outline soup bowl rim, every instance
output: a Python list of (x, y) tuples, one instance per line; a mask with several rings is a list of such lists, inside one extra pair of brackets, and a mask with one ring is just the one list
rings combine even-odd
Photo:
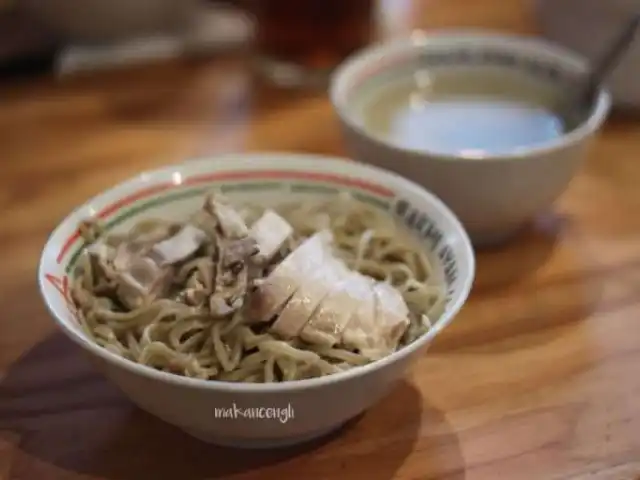
[[(574, 74), (587, 73), (588, 63), (584, 57), (550, 41), (530, 36), (510, 34), (490, 30), (470, 29), (447, 29), (430, 31), (414, 30), (410, 35), (386, 41), (375, 43), (354, 53), (342, 62), (332, 73), (329, 88), (329, 95), (332, 105), (342, 122), (359, 135), (379, 147), (427, 158), (434, 161), (450, 161), (475, 162), (479, 160), (500, 163), (521, 159), (543, 156), (581, 143), (598, 131), (606, 119), (611, 108), (611, 95), (606, 86), (600, 86), (587, 114), (577, 127), (553, 139), (528, 146), (519, 147), (509, 151), (497, 153), (485, 152), (481, 154), (460, 152), (452, 153), (424, 148), (411, 148), (398, 145), (389, 140), (373, 134), (357, 120), (358, 115), (353, 112), (352, 103), (353, 93), (359, 89), (350, 85), (354, 78), (366, 71), (374, 65), (376, 60), (397, 58), (402, 55), (417, 55), (438, 45), (450, 45), (465, 44), (501, 46), (515, 54), (528, 52), (533, 55), (542, 55), (553, 59), (562, 70)], [(367, 78), (372, 78), (383, 72), (394, 71), (395, 65), (389, 68), (383, 67)]]
[[(422, 187), (403, 177), (387, 170), (338, 157), (325, 155), (272, 151), (264, 153), (254, 152), (218, 155), (192, 159), (184, 162), (144, 171), (105, 190), (83, 203), (71, 212), (60, 222), (47, 239), (41, 255), (38, 270), (38, 284), (41, 295), (48, 310), (60, 330), (70, 339), (94, 357), (101, 359), (111, 366), (150, 380), (186, 388), (237, 393), (270, 394), (286, 393), (326, 387), (337, 383), (346, 382), (375, 372), (407, 357), (429, 343), (447, 326), (451, 323), (467, 300), (473, 284), (476, 266), (473, 248), (465, 229), (452, 211), (436, 196)], [(467, 274), (462, 280), (458, 293), (439, 319), (436, 326), (410, 344), (400, 348), (387, 356), (363, 366), (356, 366), (346, 371), (311, 379), (265, 384), (249, 384), (190, 378), (153, 369), (124, 358), (101, 347), (72, 326), (72, 322), (52, 300), (53, 293), (46, 280), (47, 270), (59, 242), (53, 242), (53, 238), (65, 227), (69, 225), (79, 213), (106, 199), (118, 200), (130, 186), (148, 186), (154, 179), (183, 174), (189, 167), (204, 172), (212, 172), (211, 162), (235, 162), (238, 158), (250, 161), (247, 171), (267, 168), (279, 159), (287, 159), (291, 165), (296, 162), (317, 162), (316, 171), (323, 171), (323, 165), (344, 169), (354, 168), (363, 172), (373, 172), (381, 178), (375, 181), (382, 186), (391, 179), (423, 198), (429, 209), (439, 211), (449, 226), (445, 231), (453, 233), (463, 252), (461, 261), (465, 263)]]

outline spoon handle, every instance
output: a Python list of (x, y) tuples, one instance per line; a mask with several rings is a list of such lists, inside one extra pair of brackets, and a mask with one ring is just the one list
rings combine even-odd
[(598, 87), (603, 80), (611, 70), (619, 61), (629, 45), (633, 40), (637, 30), (640, 25), (640, 13), (636, 13), (628, 22), (619, 34), (608, 50), (595, 62), (585, 86), (581, 90), (578, 95), (578, 99), (582, 101), (586, 101), (591, 98)]

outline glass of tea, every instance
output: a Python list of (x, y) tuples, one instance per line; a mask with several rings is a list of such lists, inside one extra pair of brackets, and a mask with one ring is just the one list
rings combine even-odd
[(255, 46), (257, 66), (260, 73), (271, 81), (282, 86), (294, 86), (325, 85), (331, 72), (346, 56), (368, 44), (374, 35), (375, 23), (375, 0), (253, 0), (250, 7), (255, 20), (256, 30)]

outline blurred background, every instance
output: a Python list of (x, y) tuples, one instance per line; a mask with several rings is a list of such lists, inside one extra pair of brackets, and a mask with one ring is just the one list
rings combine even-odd
[(246, 42), (250, 34), (250, 27), (240, 7), (240, 1), (174, 0), (137, 0), (133, 2), (126, 0), (1, 0), (0, 5), (0, 68), (4, 77), (10, 76), (54, 72), (63, 74), (83, 70), (176, 57), (187, 50), (224, 48)]
[[(319, 43), (347, 44), (346, 50), (328, 55), (323, 51), (325, 67), (329, 67), (371, 37), (403, 34), (413, 27), (430, 28), (480, 25), (541, 34), (593, 59), (621, 25), (638, 7), (638, 0), (503, 0), (504, 18), (487, 18), (481, 7), (484, 2), (427, 0), (419, 1), (397, 0), (362, 0), (307, 2), (292, 0), (22, 0), (0, 0), (0, 75), (2, 79), (45, 74), (67, 75), (83, 71), (103, 70), (133, 64), (142, 64), (170, 59), (208, 55), (256, 46), (272, 50), (262, 57), (262, 67), (276, 83), (299, 83), (300, 79), (292, 79), (291, 65), (273, 64), (273, 52), (288, 55), (290, 60), (306, 48), (304, 63), (321, 61), (319, 51), (309, 53), (309, 36)], [(640, 47), (635, 47), (612, 77), (611, 83), (618, 105), (635, 108), (640, 104), (640, 88), (633, 79), (640, 75)], [(450, 18), (457, 8), (469, 11), (459, 17), (469, 19), (468, 25)], [(428, 23), (416, 22), (411, 13), (416, 5), (428, 15), (418, 15)], [(343, 25), (351, 32), (343, 36), (336, 34), (336, 25)], [(375, 31), (366, 31), (364, 19), (374, 21)], [(521, 25), (513, 24), (514, 11), (521, 12)], [(311, 23), (298, 22), (299, 15), (307, 15)], [(296, 54), (290, 46), (305, 43)]]

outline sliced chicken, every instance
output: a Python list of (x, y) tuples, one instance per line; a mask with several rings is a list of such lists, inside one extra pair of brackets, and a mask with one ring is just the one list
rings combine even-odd
[(326, 261), (303, 278), (299, 288), (294, 293), (280, 313), (277, 319), (271, 328), (273, 332), (284, 338), (289, 339), (297, 337), (303, 329), (319, 305), (330, 292), (335, 285), (341, 283), (349, 274), (347, 267), (339, 260), (327, 258)]
[(211, 296), (209, 300), (209, 306), (211, 314), (216, 318), (223, 318), (233, 314), (242, 307), (243, 303), (241, 297), (234, 298), (231, 296), (227, 296), (223, 293), (218, 293)]
[(322, 231), (308, 238), (290, 254), (264, 279), (256, 285), (256, 289), (251, 296), (251, 302), (249, 312), (253, 322), (267, 322), (277, 314), (300, 286), (306, 277), (331, 257), (331, 247), (332, 235), (330, 231)]
[(267, 210), (251, 227), (249, 234), (256, 242), (259, 248), (259, 252), (257, 260), (262, 263), (266, 263), (272, 260), (275, 255), (286, 241), (293, 234), (293, 228), (286, 220), (272, 210)]
[(118, 271), (122, 271), (127, 270), (129, 266), (136, 258), (140, 257), (144, 250), (142, 246), (125, 241), (122, 241), (116, 249), (113, 261), (114, 268)]
[(205, 207), (197, 212), (189, 219), (189, 223), (193, 225), (203, 231), (206, 232), (210, 240), (211, 240), (215, 243), (220, 233), (219, 234), (218, 222), (215, 216), (211, 213)]
[(115, 249), (109, 245), (101, 242), (97, 242), (90, 245), (86, 250), (87, 254), (88, 254), (98, 259), (102, 262), (105, 263), (113, 261), (115, 256)]
[(230, 315), (242, 307), (249, 287), (249, 263), (251, 259), (258, 251), (255, 240), (248, 236), (243, 238), (231, 240), (220, 238), (215, 280), (215, 289), (209, 300), (210, 311), (214, 316), (223, 317)]
[(93, 243), (86, 249), (85, 253), (88, 257), (92, 270), (93, 278), (99, 277), (103, 279), (108, 279), (113, 276), (109, 274), (113, 269), (111, 266), (116, 255), (116, 251), (113, 247), (101, 242)]
[(213, 291), (213, 263), (211, 259), (203, 258), (198, 263), (185, 280), (179, 281), (174, 277), (173, 283), (185, 284), (185, 289), (178, 293), (176, 297), (178, 301), (187, 305), (202, 308), (209, 302), (209, 298)]
[(184, 260), (194, 254), (207, 239), (207, 234), (203, 231), (191, 225), (185, 225), (177, 234), (154, 245), (148, 254), (159, 266), (171, 265)]
[(374, 308), (373, 313), (368, 306), (365, 315), (363, 310), (357, 311), (347, 326), (343, 335), (343, 341), (348, 347), (357, 349), (364, 355), (373, 360), (381, 358), (393, 352), (396, 348), (401, 337), (409, 324), (408, 314), (409, 310), (400, 293), (392, 286), (385, 282), (374, 282), (369, 285)]
[(204, 209), (216, 218), (223, 235), (228, 238), (242, 238), (248, 236), (248, 229), (241, 215), (232, 207), (226, 203), (226, 199), (220, 195), (212, 196), (206, 198)]
[(206, 239), (206, 234), (193, 226), (187, 225), (173, 236), (154, 245), (146, 245), (124, 241), (117, 247), (113, 261), (113, 267), (115, 271), (118, 298), (129, 308), (136, 308), (155, 298), (165, 295), (170, 285), (171, 279), (171, 269), (165, 267), (183, 260), (194, 254)]
[(208, 283), (215, 287), (208, 300), (209, 307), (211, 314), (217, 317), (224, 317), (230, 315), (243, 306), (249, 283), (249, 273), (248, 262), (251, 257), (258, 253), (258, 247), (255, 240), (248, 235), (249, 231), (241, 215), (227, 203), (223, 196), (207, 196), (202, 211), (192, 220), (203, 229), (202, 234), (215, 240), (215, 246), (208, 252), (204, 252), (216, 259), (216, 263), (204, 277)]
[(248, 274), (246, 266), (241, 270), (232, 275), (228, 275), (224, 277), (219, 275), (215, 291), (209, 300), (210, 309), (212, 314), (217, 317), (225, 317), (235, 312), (243, 306), (245, 297), (248, 287)]
[(378, 282), (374, 287), (374, 292), (376, 296), (376, 320), (379, 330), (381, 338), (384, 340), (389, 351), (395, 350), (400, 339), (408, 327), (410, 322), (408, 317), (409, 313), (409, 309), (399, 291), (387, 282)]
[(342, 343), (348, 348), (360, 351), (363, 354), (373, 359), (377, 359), (384, 355), (386, 351), (386, 347), (380, 336), (379, 329), (376, 320), (376, 296), (374, 292), (374, 287), (375, 281), (371, 278), (356, 274), (348, 285), (348, 291), (353, 298), (360, 303), (353, 313), (342, 335)]
[(222, 259), (221, 266), (224, 269), (237, 267), (238, 264), (242, 264), (258, 253), (259, 248), (255, 240), (250, 237), (245, 237), (240, 239), (230, 241), (220, 246), (221, 250), (220, 255)]
[(149, 247), (155, 244), (165, 240), (174, 235), (180, 228), (178, 225), (165, 223), (159, 224), (152, 221), (147, 224), (143, 223), (136, 226), (134, 234), (130, 231), (126, 241), (134, 243), (140, 246), (145, 246)]
[(138, 308), (147, 302), (165, 294), (169, 286), (170, 280), (169, 271), (160, 267), (152, 260), (145, 257), (133, 259), (126, 270), (117, 272), (116, 277), (118, 298), (128, 307), (132, 309)]
[[(336, 283), (330, 292), (323, 300), (301, 332), (299, 337), (310, 343), (331, 347), (340, 342), (343, 333), (352, 317), (361, 304), (362, 300), (353, 295), (351, 290), (362, 284), (362, 279), (357, 277), (361, 275), (356, 272), (351, 272), (340, 282)], [(355, 286), (351, 285), (355, 282)]]
[[(225, 317), (234, 313), (244, 305), (244, 300), (249, 287), (249, 278), (247, 262), (248, 259), (236, 254), (235, 250), (229, 259), (225, 255), (225, 248), (221, 248), (217, 264), (212, 270), (215, 270), (215, 282), (213, 282), (214, 288), (209, 298), (209, 306), (211, 314), (215, 317)], [(245, 251), (248, 255), (253, 251)]]

